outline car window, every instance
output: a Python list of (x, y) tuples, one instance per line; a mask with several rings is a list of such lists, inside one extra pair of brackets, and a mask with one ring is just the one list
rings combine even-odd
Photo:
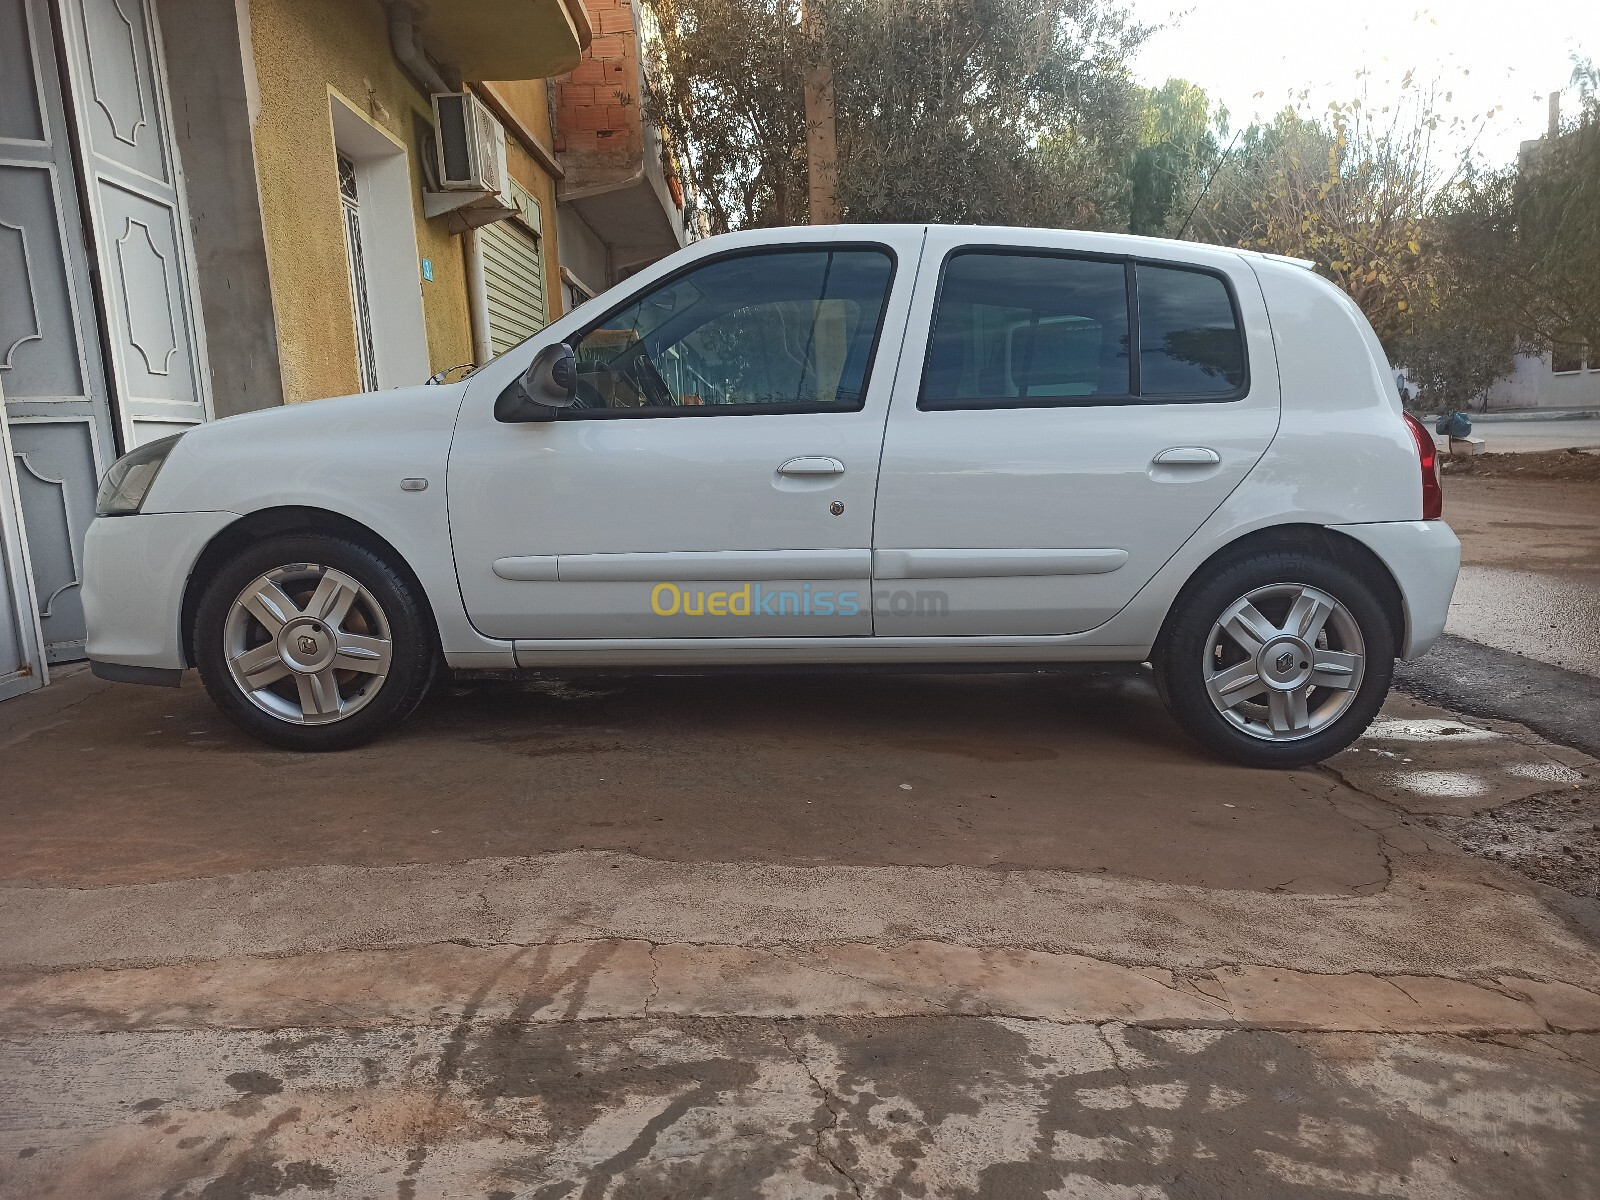
[(1231, 394), (1241, 387), (1245, 380), (1243, 343), (1226, 285), (1216, 275), (1140, 263), (1135, 267), (1138, 301), (1140, 392), (1143, 397), (1189, 396), (1196, 397)]
[(953, 254), (945, 267), (919, 404), (925, 408), (1005, 407), (1037, 402), (1094, 403), (1112, 395), (1126, 399), (1130, 392), (1128, 296), (1123, 262), (990, 251), (972, 251)]
[(585, 330), (572, 343), (577, 359), (578, 405), (567, 414), (638, 412), (645, 415), (851, 410), (860, 408), (893, 270), (890, 254), (874, 247), (849, 247), (766, 252), (719, 258), (665, 283)]

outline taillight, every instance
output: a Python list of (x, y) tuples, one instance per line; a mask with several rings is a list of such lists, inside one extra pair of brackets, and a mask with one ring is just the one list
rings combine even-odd
[(1419, 457), (1422, 488), (1422, 516), (1424, 520), (1440, 519), (1442, 515), (1443, 496), (1439, 478), (1437, 448), (1433, 438), (1422, 423), (1409, 413), (1404, 413), (1404, 418), (1414, 439)]

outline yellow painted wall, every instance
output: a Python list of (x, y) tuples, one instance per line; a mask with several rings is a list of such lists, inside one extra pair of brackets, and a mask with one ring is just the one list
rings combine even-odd
[(359, 384), (329, 99), (331, 87), (406, 147), (412, 173), (418, 254), (433, 261), (435, 281), (421, 283), (430, 362), (434, 371), (473, 359), (462, 239), (449, 233), (443, 220), (424, 220), (413, 112), (432, 119), (427, 97), (411, 85), (391, 56), (383, 7), (375, 0), (249, 0), (253, 47), (261, 106), (255, 129), (257, 168), (286, 402), (295, 402), (357, 391)]

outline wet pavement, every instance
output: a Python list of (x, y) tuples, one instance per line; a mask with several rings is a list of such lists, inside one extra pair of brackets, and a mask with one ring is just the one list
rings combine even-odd
[(1447, 631), (1469, 640), (1600, 678), (1600, 484), (1471, 477), (1445, 479), (1445, 515), (1463, 542), (1463, 568), (1450, 611)]
[(250, 743), (219, 718), (193, 680), (177, 692), (109, 685), (80, 672), (0, 708), (7, 786), (0, 820), (0, 1197), (374, 1196), (401, 1199), (707, 1196), (1324, 1196), (1590, 1197), (1600, 1173), (1600, 958), (1580, 875), (1521, 870), (1535, 851), (1512, 818), (1529, 810), (1583, 855), (1600, 816), (1600, 762), (1510, 724), (1468, 718), (1396, 696), (1360, 745), (1315, 770), (1250, 772), (1208, 759), (1180, 738), (1144, 677), (725, 677), (445, 690), (396, 736), (344, 755), (297, 756)]

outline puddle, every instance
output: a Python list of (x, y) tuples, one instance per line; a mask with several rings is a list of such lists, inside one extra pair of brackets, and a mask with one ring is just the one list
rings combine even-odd
[(1462, 743), (1487, 741), (1501, 738), (1506, 735), (1490, 730), (1472, 727), (1454, 719), (1427, 718), (1405, 719), (1380, 716), (1368, 728), (1363, 737), (1380, 740), (1421, 742), (1451, 740)]
[(1391, 778), (1397, 786), (1421, 795), (1437, 797), (1471, 797), (1486, 794), (1489, 790), (1487, 783), (1478, 776), (1462, 772), (1438, 771), (1413, 771), (1399, 774)]

